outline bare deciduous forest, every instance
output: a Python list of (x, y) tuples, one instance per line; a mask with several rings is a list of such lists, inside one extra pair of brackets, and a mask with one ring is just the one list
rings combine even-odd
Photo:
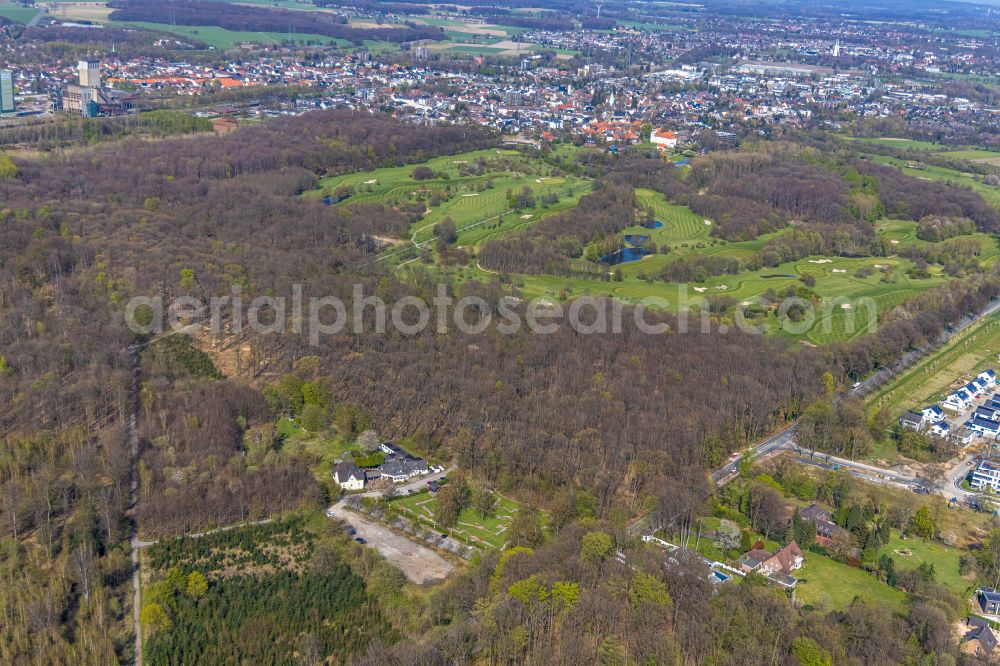
[[(365, 414), (385, 436), (406, 436), (421, 452), (451, 461), (467, 473), (550, 509), (556, 534), (546, 545), (516, 538), (514, 544), (537, 549), (485, 560), (430, 597), (427, 612), (405, 626), (411, 638), (397, 646), (374, 643), (365, 663), (460, 663), (474, 652), (499, 663), (590, 663), (597, 653), (662, 662), (772, 664), (803, 633), (856, 664), (915, 663), (939, 650), (938, 638), (916, 609), (904, 620), (858, 602), (847, 613), (826, 615), (791, 608), (774, 590), (739, 585), (715, 597), (683, 567), (667, 575), (659, 561), (621, 567), (586, 527), (601, 519), (623, 526), (625, 517), (656, 507), (661, 517), (692, 515), (707, 498), (705, 470), (737, 449), (795, 417), (825, 392), (824, 371), (841, 382), (890, 363), (998, 293), (995, 280), (982, 275), (925, 293), (887, 316), (876, 335), (820, 349), (750, 334), (679, 332), (675, 319), (668, 335), (641, 335), (626, 315), (622, 334), (579, 335), (565, 328), (550, 336), (448, 333), (339, 335), (313, 348), (302, 335), (247, 338), (246, 364), (267, 378), (303, 371), (302, 358), (319, 357), (308, 374), (338, 404)], [(429, 157), (494, 146), (494, 136), (460, 126), (416, 127), (378, 116), (330, 111), (277, 120), (223, 137), (117, 141), (52, 156), (14, 158), (15, 170), (0, 181), (0, 428), (0, 525), (1, 662), (9, 663), (114, 663), (131, 657), (127, 505), (131, 462), (127, 426), (133, 403), (131, 345), (141, 341), (123, 325), (122, 307), (132, 295), (212, 297), (239, 287), (247, 294), (288, 294), (297, 282), (309, 293), (347, 297), (356, 282), (389, 302), (402, 295), (433, 296), (431, 276), (406, 281), (371, 261), (379, 250), (374, 235), (406, 237), (410, 217), (380, 205), (333, 207), (299, 195), (327, 175), (423, 161)], [(277, 450), (260, 461), (247, 456), (247, 434), (279, 416), (252, 380), (222, 377), (197, 353), (177, 348), (171, 361), (153, 347), (142, 352), (137, 407), (140, 443), (138, 521), (145, 535), (168, 535), (299, 508), (318, 509), (327, 498), (304, 462)], [(845, 177), (820, 166), (770, 170), (767, 157), (717, 159), (691, 173), (698, 187), (750, 214), (719, 233), (747, 238), (802, 216), (826, 248), (845, 242), (836, 229), (862, 229)], [(669, 174), (639, 177), (644, 161), (624, 165), (581, 202), (572, 233), (563, 233), (566, 218), (556, 215), (521, 236), (527, 255), (575, 235), (576, 246), (628, 226), (634, 215), (633, 181), (701, 201)], [(880, 181), (886, 205), (914, 214), (962, 215), (991, 230), (996, 216), (971, 197), (942, 207), (919, 201), (906, 183), (878, 170), (858, 169)], [(457, 294), (481, 294), (491, 303), (510, 286), (498, 281), (449, 287)], [(500, 244), (483, 250), (483, 259), (519, 271)], [(817, 208), (810, 200), (818, 192), (837, 206)]]

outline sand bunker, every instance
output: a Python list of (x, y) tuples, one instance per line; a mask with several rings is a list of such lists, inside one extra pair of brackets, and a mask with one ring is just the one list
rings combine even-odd
[(461, 195), (464, 197), (475, 197), (480, 195), (480, 193), (469, 193), (471, 194), (467, 194)]
[(693, 287), (694, 291), (701, 293), (706, 291), (708, 289), (705, 287)]
[(363, 183), (367, 185), (375, 184), (379, 181), (376, 179), (371, 179)]
[(524, 220), (530, 219), (534, 216), (531, 214), (526, 214), (521, 216), (521, 219), (526, 219)]
[(841, 304), (840, 308), (847, 310), (851, 309), (854, 307), (850, 304)]
[(884, 269), (888, 266), (880, 264), (874, 264), (874, 268), (879, 269), (879, 270)]
[(900, 241), (898, 240), (893, 239), (889, 241), (891, 242), (889, 243), (896, 245), (894, 244), (899, 244)]
[(728, 285), (719, 285), (715, 287), (715, 289), (720, 290), (724, 290), (728, 289)]
[(847, 272), (846, 269), (831, 269), (831, 272), (836, 273), (845, 273)]
[(705, 225), (710, 225), (713, 223), (709, 220), (705, 219), (704, 222)]
[(832, 263), (832, 259), (819, 259), (817, 260), (809, 260), (809, 263), (817, 264), (821, 264)]

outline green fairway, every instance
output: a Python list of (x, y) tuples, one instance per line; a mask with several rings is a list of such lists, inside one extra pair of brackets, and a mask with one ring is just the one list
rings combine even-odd
[(891, 587), (873, 577), (861, 569), (857, 569), (812, 552), (806, 552), (803, 567), (792, 574), (800, 580), (795, 590), (796, 599), (800, 602), (825, 611), (841, 611), (846, 609), (856, 597), (877, 607), (891, 612), (902, 613), (908, 596), (902, 591)]
[[(410, 241), (424, 242), (434, 238), (434, 225), (448, 217), (456, 223), (459, 246), (473, 246), (487, 239), (499, 237), (532, 224), (545, 215), (572, 207), (589, 187), (588, 181), (569, 175), (550, 175), (553, 168), (541, 161), (510, 150), (483, 150), (452, 156), (437, 157), (419, 165), (387, 168), (321, 179), (321, 188), (303, 196), (319, 196), (332, 193), (343, 187), (352, 188), (353, 194), (337, 204), (344, 205), (367, 202), (395, 206), (406, 203), (425, 202), (429, 211), (410, 229)], [(532, 190), (536, 204), (515, 212), (510, 209), (509, 194), (520, 192), (525, 186)], [(434, 173), (432, 178), (417, 181), (412, 176), (417, 166), (429, 167)], [(544, 203), (543, 196), (558, 196), (558, 201)], [(436, 194), (442, 200), (435, 205), (432, 200)]]
[(334, 44), (345, 45), (349, 42), (322, 35), (297, 33), (293, 35), (285, 32), (241, 32), (228, 30), (214, 26), (184, 26), (146, 22), (116, 22), (109, 24), (116, 26), (128, 25), (175, 34), (179, 36), (203, 42), (209, 46), (220, 50), (232, 48), (240, 44), (249, 42), (266, 43), (278, 43), (293, 40), (297, 43)]
[[(689, 308), (701, 304), (708, 296), (727, 296), (742, 302), (752, 302), (770, 289), (778, 291), (790, 286), (801, 286), (800, 276), (808, 272), (818, 280), (812, 291), (820, 298), (814, 318), (798, 323), (786, 322), (784, 330), (773, 312), (769, 313), (765, 322), (768, 330), (795, 339), (803, 339), (819, 344), (844, 340), (870, 332), (871, 313), (882, 313), (914, 295), (944, 283), (944, 278), (940, 276), (917, 280), (904, 275), (913, 262), (899, 258), (849, 258), (813, 257), (763, 270), (711, 277), (700, 283), (678, 284), (645, 279), (657, 274), (670, 259), (670, 255), (650, 255), (639, 261), (619, 265), (623, 278), (621, 282), (553, 276), (519, 276), (518, 280), (526, 297), (540, 297), (555, 301), (563, 297), (590, 296), (615, 296), (628, 303), (650, 298), (672, 310)], [(708, 247), (703, 252), (729, 252), (748, 251), (742, 243)], [(872, 274), (864, 278), (857, 277), (856, 272), (861, 267), (872, 268)]]
[(949, 183), (969, 188), (980, 194), (985, 201), (995, 206), (1000, 206), (1000, 188), (987, 185), (981, 182), (981, 177), (971, 173), (928, 164), (916, 169), (908, 165), (905, 161), (886, 156), (876, 155), (869, 158), (874, 162), (885, 165), (896, 166), (908, 175), (921, 180), (929, 180)]
[(505, 534), (514, 515), (520, 509), (520, 505), (513, 501), (500, 496), (492, 514), (484, 518), (471, 508), (463, 509), (455, 525), (449, 528), (442, 528), (434, 522), (434, 513), (437, 501), (435, 495), (428, 493), (423, 493), (392, 500), (391, 506), (400, 510), (403, 516), (418, 520), (423, 524), (450, 535), (472, 545), (489, 549), (501, 549), (506, 542)]
[(882, 145), (903, 150), (934, 151), (939, 151), (947, 148), (941, 145), (925, 141), (901, 138), (881, 138), (859, 137), (848, 137), (850, 140), (862, 142)]
[[(653, 298), (651, 306), (676, 311), (706, 308), (709, 297), (725, 297), (745, 305), (758, 304), (765, 309), (754, 323), (770, 333), (818, 344), (838, 342), (874, 331), (878, 316), (916, 295), (948, 281), (939, 266), (930, 266), (927, 277), (910, 277), (913, 261), (894, 255), (886, 257), (809, 257), (761, 270), (713, 276), (687, 284), (667, 283), (660, 278), (666, 266), (683, 258), (716, 257), (752, 261), (768, 242), (792, 231), (792, 226), (748, 241), (729, 242), (712, 235), (714, 223), (652, 190), (636, 189), (637, 215), (663, 223), (659, 228), (629, 227), (623, 233), (645, 235), (658, 251), (638, 261), (624, 263), (607, 272), (608, 280), (593, 274), (594, 264), (581, 257), (571, 261), (580, 271), (578, 278), (549, 275), (514, 275), (512, 280), (523, 296), (558, 301), (581, 296), (612, 296), (630, 304)], [(374, 202), (390, 207), (425, 208), (424, 214), (383, 258), (398, 267), (412, 262), (419, 255), (413, 243), (430, 252), (429, 263), (436, 264), (435, 225), (449, 217), (457, 226), (456, 246), (473, 252), (484, 242), (517, 233), (556, 212), (570, 210), (591, 187), (589, 180), (566, 173), (580, 149), (558, 146), (544, 160), (513, 150), (490, 149), (434, 158), (423, 163), (323, 178), (319, 188), (303, 195), (338, 197), (337, 206)], [(916, 238), (916, 222), (882, 221), (876, 229), (896, 250), (929, 244)], [(802, 321), (793, 322), (776, 305), (788, 291), (802, 295), (813, 307)], [(493, 279), (474, 262), (434, 267), (458, 282)], [(974, 234), (982, 246), (981, 262), (988, 267), (1000, 258), (996, 240), (987, 234)], [(527, 186), (533, 193), (534, 203), (514, 213), (511, 197)], [(806, 290), (802, 277), (815, 278), (815, 284)], [(422, 167), (421, 179), (414, 178), (416, 168)]]
[(976, 161), (987, 161), (1000, 160), (1000, 151), (995, 151), (971, 148), (960, 150), (950, 150), (939, 153), (940, 156), (949, 158)]
[(965, 597), (973, 583), (960, 575), (959, 570), (960, 550), (934, 541), (925, 541), (915, 538), (903, 539), (893, 534), (888, 544), (879, 551), (878, 556), (887, 555), (894, 559), (896, 571), (909, 571), (924, 563), (934, 564), (936, 581), (947, 586), (961, 597)]

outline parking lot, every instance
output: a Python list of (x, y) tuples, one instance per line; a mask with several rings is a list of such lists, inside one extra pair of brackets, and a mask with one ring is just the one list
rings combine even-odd
[(432, 549), (418, 544), (388, 527), (347, 509), (343, 502), (339, 502), (328, 509), (327, 516), (345, 521), (356, 530), (356, 536), (364, 539), (368, 545), (377, 549), (382, 556), (400, 568), (409, 581), (419, 584), (428, 584), (438, 582), (445, 579), (453, 569), (452, 565)]

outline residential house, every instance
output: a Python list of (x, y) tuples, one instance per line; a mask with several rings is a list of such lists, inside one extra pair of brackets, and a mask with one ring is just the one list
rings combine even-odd
[(943, 422), (935, 423), (930, 427), (929, 432), (936, 437), (947, 438), (949, 435), (953, 425), (946, 421), (941, 421)]
[(407, 458), (396, 456), (387, 456), (386, 461), (378, 469), (382, 477), (386, 477), (396, 483), (400, 483), (416, 476), (427, 474), (429, 470), (426, 460), (416, 458)]
[(940, 406), (936, 405), (929, 406), (920, 411), (923, 417), (925, 422), (931, 424), (937, 423), (943, 420), (945, 416), (943, 409)]
[(997, 383), (997, 377), (995, 371), (992, 369), (988, 369), (978, 374), (977, 378), (983, 381), (987, 384), (987, 388), (991, 389), (995, 387)]
[[(979, 489), (985, 486), (989, 486), (995, 491), (1000, 492), (1000, 465), (984, 459), (973, 472), (970, 484), (973, 489)], [(1000, 601), (1000, 595), (998, 595), (998, 601)]]
[(360, 490), (364, 488), (366, 481), (366, 474), (352, 462), (339, 461), (334, 465), (332, 474), (335, 482), (345, 490)]
[(979, 418), (996, 421), (1000, 419), (1000, 407), (995, 407), (996, 403), (991, 402), (978, 407), (972, 413), (971, 418)]
[(395, 483), (401, 483), (414, 477), (428, 474), (430, 470), (426, 460), (414, 456), (391, 441), (381, 443), (380, 448), (385, 454), (385, 462), (377, 468), (382, 477), (388, 478)]
[(843, 542), (850, 538), (850, 533), (831, 521), (831, 514), (827, 511), (814, 503), (799, 511), (799, 517), (816, 525), (816, 542), (823, 547), (829, 547), (838, 541)]
[(793, 587), (797, 582), (795, 578), (791, 576), (791, 572), (800, 568), (804, 561), (804, 557), (796, 542), (793, 541), (775, 553), (760, 549), (753, 549), (740, 561), (740, 569), (746, 573), (754, 572), (766, 577), (772, 582), (785, 587)]
[(976, 590), (976, 599), (982, 612), (988, 615), (1000, 615), (1000, 591), (993, 588), (983, 587)]
[(958, 411), (965, 410), (969, 405), (975, 399), (975, 395), (965, 387), (946, 396), (942, 406), (946, 408)]
[(949, 438), (962, 446), (967, 446), (972, 443), (976, 433), (964, 427), (960, 427), (952, 431)]
[(1000, 422), (978, 417), (974, 417), (965, 423), (966, 427), (981, 436), (988, 439), (995, 439), (1000, 432)]
[(915, 430), (922, 430), (926, 423), (923, 414), (912, 411), (906, 411), (900, 418), (900, 425), (904, 428)]
[(961, 648), (964, 653), (991, 661), (998, 644), (997, 638), (988, 621), (981, 617), (970, 616), (967, 621), (968, 630), (961, 641)]

